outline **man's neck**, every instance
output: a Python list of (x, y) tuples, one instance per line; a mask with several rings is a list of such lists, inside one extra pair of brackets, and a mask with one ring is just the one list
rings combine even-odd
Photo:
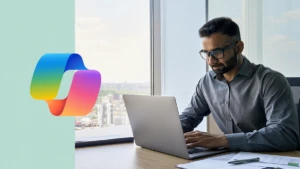
[(228, 72), (224, 74), (223, 75), (227, 82), (230, 83), (236, 75), (237, 74), (239, 70), (242, 65), (243, 61), (243, 57), (241, 55), (237, 57), (239, 58), (235, 67), (233, 68)]

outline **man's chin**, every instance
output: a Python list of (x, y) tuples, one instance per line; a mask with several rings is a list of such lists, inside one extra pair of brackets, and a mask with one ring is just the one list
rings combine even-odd
[(223, 75), (224, 73), (223, 74), (224, 71), (220, 69), (213, 69), (214, 73), (217, 75)]

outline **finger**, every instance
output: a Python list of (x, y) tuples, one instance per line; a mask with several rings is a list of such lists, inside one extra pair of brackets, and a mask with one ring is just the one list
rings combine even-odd
[(192, 137), (208, 137), (215, 136), (209, 133), (197, 131), (193, 133), (189, 133), (185, 135), (185, 138)]
[(185, 132), (184, 135), (195, 133), (195, 131), (191, 131), (189, 132)]
[(197, 130), (193, 130), (195, 131), (185, 132), (185, 134), (190, 133), (195, 133), (200, 131)]
[(187, 146), (189, 147), (197, 147), (212, 148), (216, 148), (216, 147), (211, 139), (206, 137), (202, 137), (204, 138), (198, 139), (198, 141), (190, 143), (191, 144)]
[(185, 134), (184, 137), (186, 138), (191, 137), (195, 137), (199, 135), (196, 133), (187, 133), (189, 134)]
[(185, 139), (185, 140), (187, 144), (190, 143), (198, 142), (201, 138), (197, 137), (189, 137)]
[(187, 144), (187, 149), (194, 148), (195, 147), (199, 147), (197, 142), (195, 142), (193, 143)]
[(189, 132), (184, 134), (184, 137), (192, 137), (199, 136), (202, 134), (198, 131), (193, 131), (195, 132)]

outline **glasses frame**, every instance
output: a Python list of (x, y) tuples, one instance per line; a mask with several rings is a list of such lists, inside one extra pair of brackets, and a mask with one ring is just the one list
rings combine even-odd
[[(210, 51), (211, 52), (206, 52), (207, 54), (209, 57), (207, 58), (201, 55), (202, 52), (205, 52), (204, 50), (200, 50), (199, 53), (201, 57), (205, 60), (208, 60), (210, 56), (217, 60), (222, 58), (224, 57), (224, 53), (226, 50), (231, 48), (238, 43), (238, 40), (235, 41), (229, 45), (223, 48), (218, 49)], [(222, 51), (222, 57), (216, 58), (218, 57), (215, 57), (213, 53), (217, 51)]]

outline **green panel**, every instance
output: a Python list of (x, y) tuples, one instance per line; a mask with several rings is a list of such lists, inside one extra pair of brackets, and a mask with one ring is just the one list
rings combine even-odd
[[(74, 169), (74, 156), (75, 152), (74, 143), (74, 117), (56, 117), (51, 115), (45, 102), (32, 99), (30, 95), (30, 84), (34, 69), (37, 62), (44, 53), (53, 52), (74, 52), (74, 0), (21, 0), (17, 1), (9, 0), (0, 0), (0, 48), (1, 52), (0, 71), (1, 76), (0, 85), (0, 111), (1, 115), (0, 130), (0, 169)], [(60, 91), (65, 97), (68, 92), (69, 88), (69, 82), (72, 78), (73, 74), (69, 73), (64, 76), (64, 82)]]

